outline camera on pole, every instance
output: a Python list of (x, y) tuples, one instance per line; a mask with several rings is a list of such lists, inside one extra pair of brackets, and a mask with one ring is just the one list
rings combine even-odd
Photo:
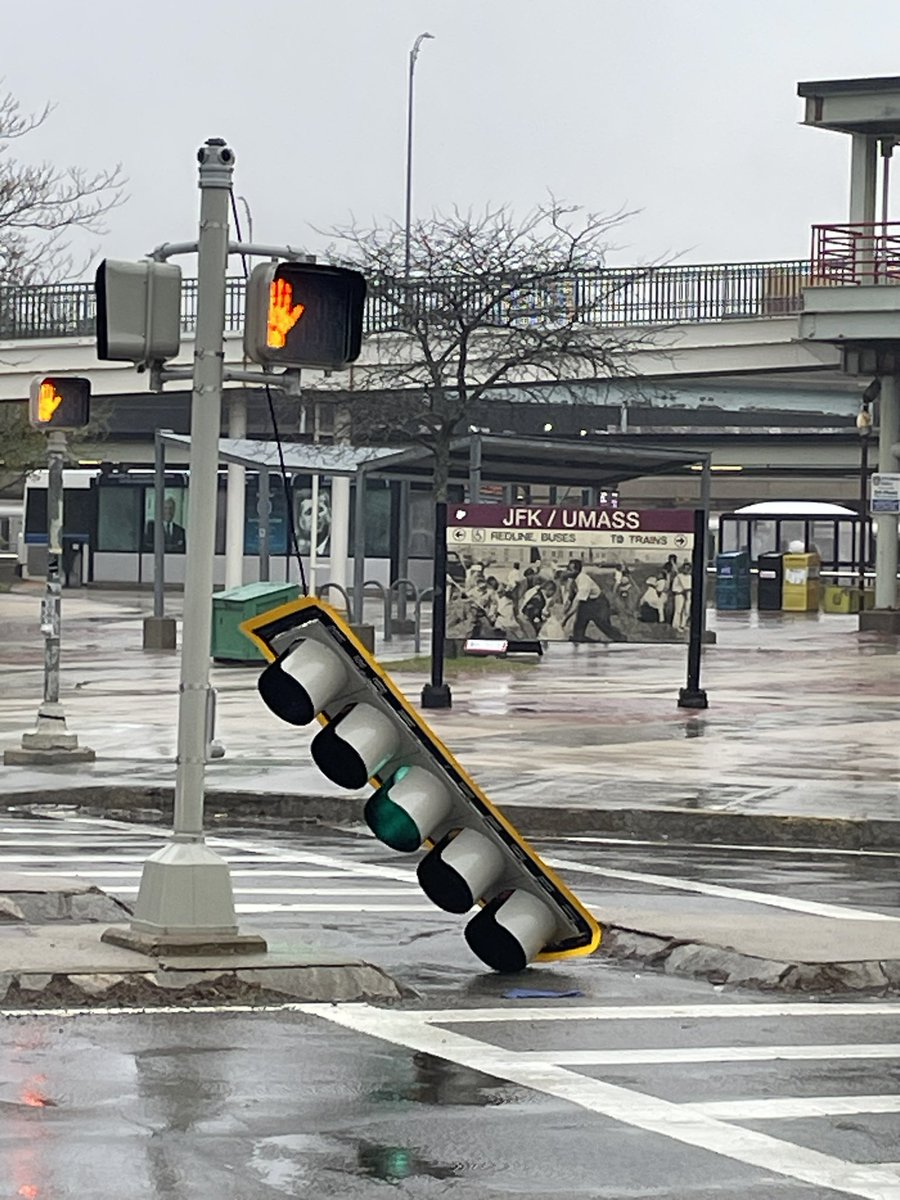
[(361, 349), (366, 282), (363, 274), (349, 269), (314, 263), (285, 262), (259, 264), (248, 279), (244, 343), (245, 354), (253, 361), (265, 365), (338, 369), (357, 359)]
[(479, 905), (464, 931), (470, 948), (488, 966), (502, 973), (522, 970), (532, 961), (590, 954), (600, 942), (599, 924), (538, 856), (470, 778), (339, 617), (320, 600), (308, 598), (244, 622), (241, 628), (271, 661), (259, 678), (259, 693), (270, 710), (290, 725), (303, 726), (318, 720), (322, 727), (311, 743), (312, 759), (331, 782), (348, 789), (373, 788), (365, 807), (365, 820), (377, 838), (396, 851), (409, 852), (429, 848), (417, 867), (418, 881), (431, 902), (446, 911), (463, 915)]

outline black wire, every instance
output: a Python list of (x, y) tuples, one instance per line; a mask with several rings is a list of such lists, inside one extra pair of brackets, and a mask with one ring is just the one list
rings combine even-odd
[[(287, 526), (289, 534), (289, 552), (293, 552), (298, 566), (302, 595), (307, 596), (309, 592), (306, 574), (302, 559), (294, 520), (291, 487), (286, 468), (282, 443), (278, 426), (274, 403), (269, 384), (265, 382), (265, 389), (271, 426), (278, 454), (280, 471), (284, 494)], [(231, 209), (238, 242), (242, 241), (242, 236), (236, 200), (233, 190), (229, 189)], [(241, 254), (244, 278), (248, 278), (248, 270), (246, 256)], [(317, 552), (310, 541), (310, 555)]]

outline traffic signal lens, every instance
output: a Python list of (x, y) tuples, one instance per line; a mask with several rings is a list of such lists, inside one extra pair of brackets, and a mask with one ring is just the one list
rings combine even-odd
[(436, 777), (428, 771), (419, 766), (403, 766), (373, 794), (366, 806), (364, 816), (373, 834), (392, 848), (406, 852), (418, 849), (451, 814), (453, 805), (452, 796)]
[(38, 420), (43, 423), (49, 423), (62, 402), (63, 398), (56, 389), (51, 381), (43, 381), (40, 386), (38, 396)]
[(499, 895), (486, 904), (466, 926), (465, 938), (472, 951), (487, 965), (502, 974), (523, 971), (553, 936), (556, 924), (552, 911), (531, 893), (517, 889)]
[(420, 832), (415, 822), (401, 806), (393, 801), (385, 788), (379, 788), (368, 800), (364, 809), (364, 819), (375, 836), (392, 849), (408, 853), (420, 848), (422, 841)]
[(346, 673), (337, 654), (318, 642), (308, 639), (300, 642), (281, 658), (272, 663), (263, 671), (258, 684), (260, 695), (271, 711), (288, 723), (299, 726), (308, 724), (333, 700), (339, 695), (346, 684)]
[(350, 789), (359, 789), (377, 775), (397, 753), (398, 741), (393, 722), (384, 714), (367, 703), (352, 705), (320, 731), (312, 741), (311, 752), (313, 759), (326, 776), (339, 786)]
[(267, 345), (274, 348), (283, 348), (286, 343), (287, 335), (300, 319), (305, 311), (305, 306), (301, 303), (293, 304), (293, 288), (289, 280), (279, 277), (271, 282), (270, 289), (267, 328)]
[(502, 852), (489, 838), (471, 828), (464, 828), (449, 834), (438, 842), (419, 864), (417, 870), (419, 882), (427, 896), (441, 909), (458, 914), (468, 912), (478, 899), (495, 890), (502, 880), (505, 864)]

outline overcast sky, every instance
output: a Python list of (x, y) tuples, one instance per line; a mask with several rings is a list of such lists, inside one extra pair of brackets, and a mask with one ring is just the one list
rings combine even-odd
[(524, 212), (552, 192), (595, 211), (639, 210), (619, 233), (611, 262), (645, 262), (676, 253), (687, 263), (794, 258), (808, 254), (810, 223), (846, 219), (849, 137), (801, 128), (797, 81), (900, 73), (900, 0), (452, 0), (87, 0), (47, 0), (28, 5), (2, 0), (5, 85), (31, 108), (52, 100), (58, 106), (46, 125), (20, 145), (21, 156), (95, 168), (122, 161), (130, 198), (110, 219), (109, 236), (92, 242), (106, 257), (137, 258), (158, 242), (195, 237), (197, 207), (195, 149), (209, 135), (226, 137), (237, 155), (236, 190), (250, 202), (257, 240), (322, 246), (315, 230), (347, 219), (403, 218), (407, 55), (418, 32), (429, 31), (416, 71), (415, 211), (508, 202)]

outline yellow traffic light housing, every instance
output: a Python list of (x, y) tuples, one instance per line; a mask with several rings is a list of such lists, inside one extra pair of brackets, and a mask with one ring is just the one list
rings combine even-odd
[(30, 390), (29, 419), (32, 426), (39, 429), (72, 430), (82, 428), (89, 423), (91, 383), (87, 378), (58, 376), (54, 377), (36, 377), (32, 382)]
[(245, 352), (252, 361), (267, 365), (337, 369), (355, 360), (361, 351), (363, 313), (366, 290), (365, 278), (359, 273), (348, 269), (313, 263), (285, 262), (279, 264), (265, 263), (255, 267), (248, 281), (244, 341)]
[(317, 720), (322, 727), (312, 741), (311, 754), (317, 765), (332, 782), (347, 789), (374, 787), (365, 807), (365, 818), (374, 835), (393, 849), (406, 852), (428, 848), (417, 869), (418, 882), (431, 901), (445, 911), (462, 914), (478, 906), (464, 932), (470, 948), (485, 964), (500, 972), (520, 971), (531, 962), (591, 954), (600, 942), (600, 928), (592, 916), (481, 791), (336, 613), (316, 598), (307, 598), (255, 617), (240, 626), (270, 662), (259, 679), (259, 691), (268, 708), (288, 724), (303, 726)]

